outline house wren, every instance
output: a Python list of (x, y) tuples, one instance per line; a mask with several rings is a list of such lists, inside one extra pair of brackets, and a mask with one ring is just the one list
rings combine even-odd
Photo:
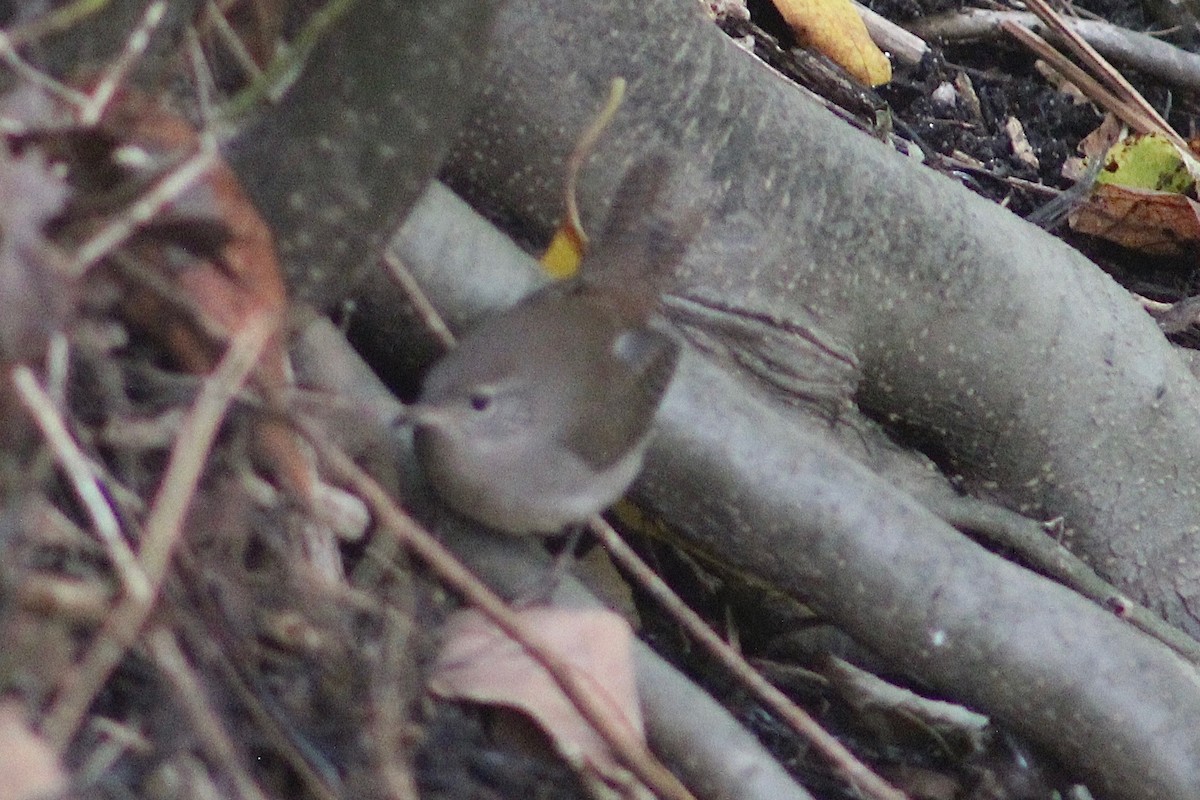
[(668, 160), (654, 155), (630, 168), (617, 192), (607, 227), (583, 260), (578, 276), (548, 285), (472, 331), (428, 373), (420, 398), (407, 414), (414, 423), (416, 454), (434, 490), (454, 509), (489, 526), (514, 534), (553, 534), (604, 509), (621, 497), (640, 470), (656, 411), (674, 372), (679, 346), (673, 337), (649, 325), (663, 279), (680, 259), (686, 243), (681, 226), (670, 224), (655, 213), (668, 173)]

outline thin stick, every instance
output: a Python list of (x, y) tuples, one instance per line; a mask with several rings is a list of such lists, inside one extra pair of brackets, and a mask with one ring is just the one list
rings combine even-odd
[(109, 504), (90, 461), (78, 446), (50, 398), (41, 386), (31, 369), (23, 364), (12, 370), (12, 380), (22, 404), (30, 413), (91, 519), (97, 535), (106, 548), (114, 568), (119, 575), (126, 594), (144, 602), (150, 595), (150, 585), (133, 552), (122, 533), (120, 522)]
[(767, 680), (738, 653), (721, 639), (621, 538), (603, 518), (596, 516), (589, 521), (589, 526), (618, 564), (623, 567), (713, 656), (827, 759), (850, 784), (865, 795), (880, 800), (906, 800), (907, 796), (877, 775), (807, 713)]
[(43, 733), (60, 751), (69, 743), (94, 697), (136, 639), (160, 592), (169, 561), (182, 534), (182, 524), (204, 465), (221, 422), (235, 396), (250, 375), (279, 321), (264, 315), (249, 319), (235, 337), (211, 376), (206, 379), (192, 409), (182, 423), (159, 488), (145, 524), (144, 538), (138, 561), (151, 587), (146, 597), (123, 596), (81, 660), (64, 680), (59, 693), (45, 718)]
[(205, 21), (214, 26), (220, 40), (230, 51), (238, 65), (251, 80), (259, 80), (262, 76), (262, 70), (241, 39), (228, 21), (223, 12), (213, 0), (208, 0), (204, 7)]
[(11, 39), (0, 29), (0, 57), (11, 67), (18, 77), (44, 89), (51, 94), (68, 104), (77, 108), (83, 107), (88, 101), (87, 95), (72, 89), (28, 63), (18, 54)]
[(1065, 42), (1071, 51), (1084, 62), (1087, 67), (1118, 96), (1141, 110), (1160, 127), (1160, 132), (1185, 153), (1189, 152), (1186, 143), (1149, 102), (1102, 56), (1093, 47), (1068, 25), (1062, 17), (1044, 0), (1026, 0), (1027, 7), (1032, 11)]
[(430, 300), (403, 260), (390, 247), (385, 249), (382, 259), (391, 277), (408, 298), (428, 332), (448, 351), (456, 345), (456, 338)]
[(186, 47), (195, 90), (202, 130), (213, 130), (215, 120), (212, 99), (215, 88), (215, 79), (203, 51), (203, 47), (193, 25), (187, 31)]
[(205, 692), (172, 633), (160, 625), (149, 632), (147, 639), (151, 656), (174, 690), (175, 697), (189, 718), (203, 748), (213, 764), (218, 764), (227, 770), (242, 800), (267, 800), (266, 796), (246, 771), (231, 738), (210, 706), (205, 700)]
[(137, 59), (143, 55), (149, 43), (151, 35), (164, 18), (167, 6), (165, 0), (156, 0), (147, 6), (141, 20), (126, 40), (122, 51), (115, 61), (108, 66), (79, 113), (79, 122), (86, 127), (92, 127), (98, 122), (107, 108), (119, 85)]
[(638, 778), (660, 797), (675, 800), (694, 800), (690, 791), (651, 754), (644, 742), (628, 734), (622, 727), (611, 723), (602, 702), (597, 700), (577, 671), (551, 648), (542, 643), (541, 636), (518, 617), (501, 598), (480, 582), (449, 550), (402, 511), (381, 486), (329, 440), (326, 434), (310, 420), (294, 415), (292, 421), (314, 448), (335, 479), (350, 487), (367, 503), (379, 525), (397, 538), (400, 544), (426, 564), (443, 583), (477, 608), (542, 666), (588, 722)]
[(132, 236), (138, 228), (151, 220), (169, 204), (201, 178), (216, 162), (217, 152), (208, 139), (202, 137), (200, 150), (173, 169), (150, 190), (122, 213), (117, 216), (79, 247), (67, 268), (68, 274), (78, 277), (83, 275), (90, 267), (113, 251)]
[[(1110, 62), (1117, 62), (1168, 83), (1187, 89), (1200, 88), (1200, 56), (1143, 33), (1131, 31), (1106, 22), (1067, 18), (1067, 23)], [(905, 24), (909, 29), (925, 37), (950, 42), (993, 37), (998, 33), (1000, 20), (1010, 19), (1040, 32), (1045, 27), (1034, 14), (1025, 12), (970, 9), (920, 19)]]
[(580, 136), (565, 165), (564, 197), (565, 221), (581, 253), (588, 245), (588, 237), (582, 225), (577, 204), (576, 190), (578, 175), (584, 163), (591, 155), (600, 137), (610, 124), (622, 102), (627, 83), (623, 77), (616, 77), (611, 82), (609, 96), (605, 104)]
[(1110, 111), (1138, 132), (1147, 133), (1161, 130), (1155, 120), (1146, 116), (1141, 110), (1115, 95), (1094, 78), (1066, 57), (1043, 38), (1022, 24), (1007, 19), (1000, 22), (1000, 28), (1031, 50), (1074, 84), (1096, 104)]
[(219, 115), (225, 120), (236, 122), (263, 98), (276, 103), (299, 73), (299, 66), (322, 38), (328, 34), (355, 5), (356, 0), (327, 0), (327, 2), (308, 17), (306, 23), (285, 48), (262, 70), (261, 77), (240, 91), (223, 105)]
[(13, 28), (8, 33), (14, 47), (40, 38), (46, 35), (71, 28), (80, 21), (102, 10), (109, 5), (110, 0), (76, 0), (41, 17)]

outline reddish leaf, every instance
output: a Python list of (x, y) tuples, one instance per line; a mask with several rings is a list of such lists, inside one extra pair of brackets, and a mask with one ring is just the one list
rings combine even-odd
[(37, 798), (60, 796), (68, 787), (66, 775), (53, 750), (44, 740), (34, 734), (27, 725), (21, 707), (12, 701), (0, 702), (0, 773), (4, 776), (0, 783), (0, 800), (33, 800)]
[[(443, 696), (515, 708), (529, 714), (550, 737), (561, 754), (575, 766), (590, 765), (606, 775), (617, 774), (621, 768), (605, 744), (539, 663), (530, 658), (526, 651), (475, 610), (457, 613), (446, 626), (445, 640), (430, 679), (431, 690)], [(609, 611), (532, 608), (518, 612), (529, 628), (536, 631), (542, 644), (555, 652), (581, 674), (597, 698), (601, 698), (612, 720), (644, 740), (644, 728), (634, 682), (631, 650), (633, 638), (629, 625), (619, 616)]]
[(1200, 219), (1197, 215), (1198, 203), (1185, 195), (1106, 184), (1096, 186), (1090, 198), (1070, 218), (1071, 228), (1078, 232), (1098, 236), (1127, 247), (1158, 255), (1176, 254), (1200, 242)]

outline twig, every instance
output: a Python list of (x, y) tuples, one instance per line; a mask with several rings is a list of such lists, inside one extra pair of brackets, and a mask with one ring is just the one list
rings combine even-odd
[(109, 5), (110, 0), (75, 0), (41, 17), (11, 29), (8, 34), (15, 47), (41, 38), (46, 35), (71, 28), (80, 21), (102, 10)]
[(263, 70), (259, 78), (240, 91), (221, 108), (220, 114), (223, 119), (236, 122), (257, 103), (264, 98), (273, 102), (277, 100), (296, 78), (304, 61), (312, 50), (341, 20), (353, 7), (357, 0), (328, 0), (323, 6), (309, 16), (304, 26), (292, 40)]
[(852, 0), (855, 9), (861, 17), (873, 41), (883, 50), (900, 62), (912, 65), (919, 64), (930, 49), (925, 40), (911, 31), (891, 21), (855, 0)]
[(74, 440), (50, 398), (42, 388), (30, 368), (24, 365), (13, 368), (12, 379), (22, 404), (31, 414), (91, 519), (97, 535), (105, 546), (114, 567), (120, 577), (127, 595), (141, 601), (147, 600), (150, 593), (150, 585), (132, 550), (122, 534), (120, 522), (109, 504), (90, 462)]
[(7, 34), (0, 30), (0, 56), (21, 79), (40, 87), (74, 108), (81, 108), (89, 101), (86, 95), (69, 87), (38, 69), (21, 58)]
[[(409, 760), (399, 756), (405, 752), (405, 714), (406, 704), (401, 680), (386, 680), (379, 683), (374, 699), (377, 709), (367, 722), (369, 727), (365, 734), (374, 744), (379, 754), (379, 773), (389, 800), (415, 800), (421, 797)], [(410, 638), (406, 632), (412, 624), (411, 619), (405, 619), (397, 607), (384, 606), (385, 619), (383, 639), (379, 652), (386, 663), (397, 669), (405, 655)], [(394, 552), (395, 540), (388, 539)], [(396, 675), (404, 673), (397, 670)]]
[(56, 409), (67, 408), (66, 396), (70, 362), (70, 345), (66, 334), (61, 330), (57, 330), (51, 335), (47, 346), (45, 360), (46, 383), (45, 392)]
[(616, 77), (611, 81), (609, 96), (605, 104), (592, 120), (577, 141), (565, 164), (564, 197), (565, 223), (580, 252), (587, 248), (588, 237), (580, 218), (576, 194), (578, 175), (584, 163), (591, 155), (600, 137), (610, 124), (623, 100), (627, 81), (622, 77)]
[(153, 32), (161, 22), (166, 12), (166, 0), (157, 0), (148, 5), (141, 20), (126, 40), (121, 53), (106, 69), (79, 113), (79, 122), (86, 127), (91, 127), (97, 124), (129, 69), (146, 50)]
[(212, 25), (217, 34), (217, 38), (228, 48), (238, 65), (251, 80), (258, 81), (262, 76), (262, 70), (225, 16), (223, 10), (219, 8), (213, 0), (207, 0), (204, 9), (205, 21)]
[(447, 325), (407, 266), (391, 247), (384, 249), (382, 259), (389, 275), (411, 302), (425, 328), (447, 351), (455, 346), (456, 338)]
[(1065, 21), (1045, 0), (1026, 0), (1026, 5), (1065, 42), (1068, 47), (1100, 81), (1106, 84), (1111, 91), (1123, 100), (1139, 109), (1158, 126), (1160, 132), (1169, 139), (1185, 154), (1190, 152), (1186, 143), (1149, 102), (1101, 55), (1076, 32)]
[(160, 626), (150, 631), (147, 637), (148, 648), (154, 661), (173, 687), (175, 696), (189, 718), (203, 748), (207, 751), (211, 763), (221, 765), (233, 781), (242, 800), (266, 800), (266, 796), (246, 771), (229, 735), (212, 709), (204, 699), (205, 692), (171, 632)]
[(766, 679), (737, 652), (722, 640), (621, 538), (603, 518), (597, 516), (589, 521), (589, 526), (618, 564), (626, 569), (703, 647), (799, 734), (828, 759), (848, 782), (865, 795), (880, 800), (905, 800), (906, 795), (878, 776), (808, 714)]
[(212, 100), (216, 83), (203, 50), (203, 46), (194, 27), (190, 26), (187, 32), (186, 49), (196, 97), (202, 130), (212, 130), (215, 124), (214, 109)]
[(73, 779), (80, 785), (94, 785), (104, 777), (109, 776), (114, 765), (127, 755), (144, 756), (154, 751), (153, 745), (143, 734), (134, 727), (109, 718), (97, 716), (90, 719), (89, 730), (98, 740), (95, 746), (73, 773)]
[(88, 625), (99, 625), (108, 613), (113, 594), (108, 585), (97, 582), (86, 583), (75, 579), (66, 579), (35, 574), (22, 579), (11, 592), (18, 607), (40, 613), (52, 612), (73, 624)]
[(204, 175), (216, 162), (217, 152), (210, 139), (201, 137), (201, 150), (186, 159), (162, 178), (146, 193), (122, 213), (116, 216), (76, 250), (73, 258), (67, 269), (71, 276), (82, 276), (89, 268), (127, 240), (143, 225), (151, 220), (170, 203), (176, 199)]
[(144, 539), (139, 555), (140, 566), (151, 587), (146, 597), (123, 596), (81, 660), (63, 681), (59, 694), (45, 717), (43, 732), (60, 750), (68, 744), (96, 693), (136, 639), (160, 591), (169, 561), (181, 536), (183, 521), (219, 425), (237, 392), (247, 380), (278, 323), (276, 319), (260, 316), (251, 318), (233, 338), (223, 358), (205, 382), (194, 405), (183, 423), (144, 527)]
[(1099, 106), (1110, 111), (1138, 132), (1145, 133), (1161, 130), (1153, 118), (1147, 118), (1138, 107), (1132, 105), (1114, 94), (1076, 64), (1068, 59), (1048, 42), (1026, 27), (1010, 20), (1002, 20), (1000, 28), (1031, 50), (1079, 88), (1088, 97)]
[(576, 670), (551, 648), (542, 644), (540, 635), (521, 620), (501, 598), (484, 585), (446, 548), (401, 510), (382, 487), (331, 441), (321, 429), (308, 419), (293, 414), (293, 422), (314, 448), (325, 466), (337, 480), (350, 487), (368, 504), (381, 528), (393, 534), (407, 550), (426, 564), (446, 586), (476, 607), (541, 665), (589, 723), (636, 776), (661, 797), (677, 800), (695, 800), (689, 790), (652, 755), (644, 743), (610, 721), (602, 702), (595, 698)]
[[(1115, 61), (1170, 84), (1183, 88), (1200, 89), (1200, 56), (1143, 33), (1132, 31), (1101, 21), (1066, 19), (1067, 25), (1110, 61)], [(905, 24), (908, 29), (927, 38), (950, 42), (994, 38), (999, 34), (1003, 20), (1010, 20), (1040, 33), (1048, 28), (1033, 13), (984, 9), (965, 9), (958, 12), (922, 18)]]

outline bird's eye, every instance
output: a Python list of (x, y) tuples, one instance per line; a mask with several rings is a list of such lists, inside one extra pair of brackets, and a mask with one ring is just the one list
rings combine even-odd
[(481, 412), (485, 410), (490, 406), (492, 399), (492, 393), (480, 390), (472, 393), (469, 398), (469, 404), (473, 410)]

